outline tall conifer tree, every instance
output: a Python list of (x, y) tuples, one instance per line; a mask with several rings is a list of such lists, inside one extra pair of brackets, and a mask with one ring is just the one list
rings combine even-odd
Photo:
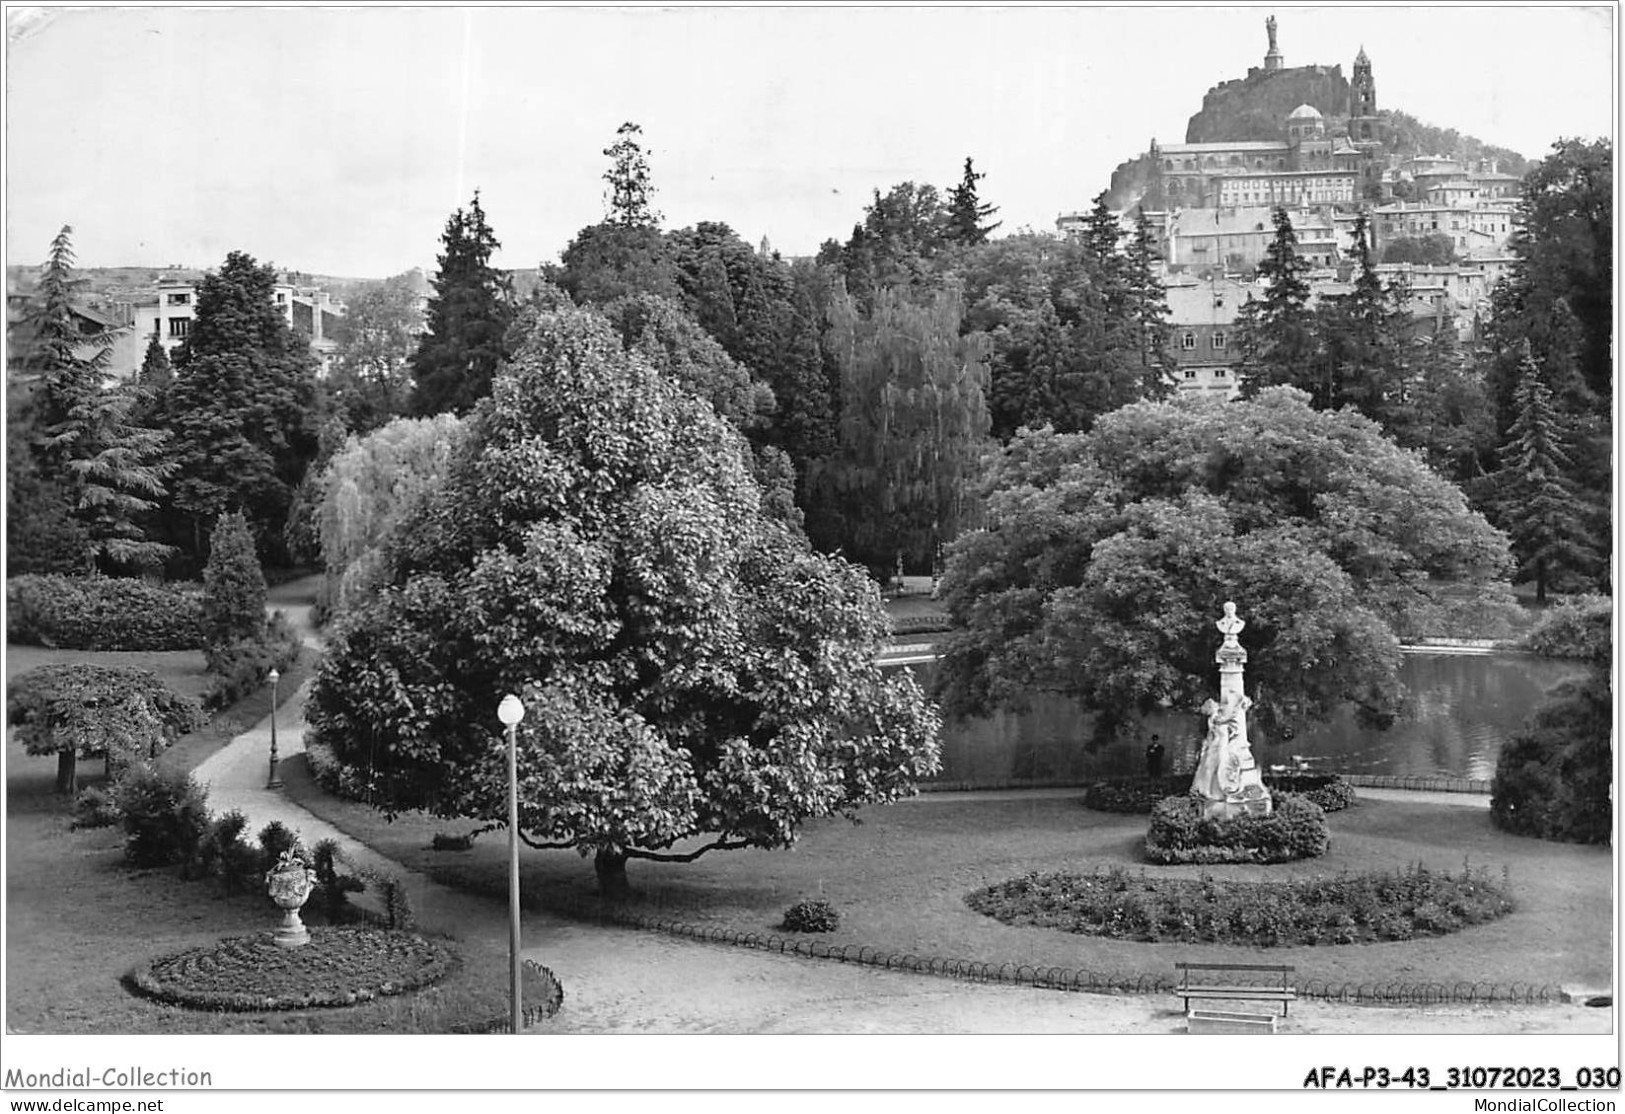
[(428, 305), (428, 330), (411, 360), (411, 372), (415, 385), (412, 402), (416, 415), (429, 416), (448, 411), (463, 414), (490, 392), (492, 376), (505, 357), (504, 338), (514, 314), (510, 277), (492, 267), (489, 259), (501, 245), (487, 222), (477, 189), (467, 210), (456, 209), (443, 230), (438, 272), (433, 281), (434, 293)]

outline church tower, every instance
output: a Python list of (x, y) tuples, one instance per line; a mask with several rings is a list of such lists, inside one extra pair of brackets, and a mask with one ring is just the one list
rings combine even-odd
[(1362, 46), (1354, 62), (1350, 93), (1350, 113), (1347, 131), (1352, 145), (1361, 152), (1362, 186), (1361, 193), (1368, 199), (1377, 199), (1381, 196), (1383, 166), (1382, 149), (1384, 130), (1377, 108), (1375, 84), (1370, 60)]
[(1349, 132), (1354, 141), (1377, 139), (1377, 109), (1375, 85), (1370, 61), (1362, 46), (1354, 62), (1351, 86), (1351, 99)]

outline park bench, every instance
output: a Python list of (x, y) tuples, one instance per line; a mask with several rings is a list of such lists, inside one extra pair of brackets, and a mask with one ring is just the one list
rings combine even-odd
[(1295, 970), (1293, 966), (1231, 963), (1180, 963), (1174, 964), (1179, 975), (1173, 993), (1183, 999), (1188, 1013), (1191, 999), (1278, 1001), (1282, 1003), (1282, 1016), (1286, 1016), (1289, 1004), (1298, 994), (1288, 980)]

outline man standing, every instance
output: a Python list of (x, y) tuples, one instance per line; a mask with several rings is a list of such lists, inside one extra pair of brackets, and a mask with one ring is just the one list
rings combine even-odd
[(1153, 734), (1145, 752), (1147, 776), (1154, 779), (1161, 777), (1164, 752), (1164, 748), (1160, 741), (1160, 735)]

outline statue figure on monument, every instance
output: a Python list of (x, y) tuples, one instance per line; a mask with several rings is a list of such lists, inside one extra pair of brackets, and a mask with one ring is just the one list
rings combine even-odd
[(1190, 791), (1206, 801), (1206, 815), (1224, 818), (1244, 812), (1269, 815), (1273, 803), (1252, 755), (1245, 717), (1253, 702), (1243, 692), (1243, 671), (1248, 656), (1237, 637), (1246, 626), (1232, 601), (1224, 604), (1222, 618), (1214, 625), (1225, 638), (1214, 659), (1220, 668), (1220, 688), (1218, 700), (1208, 699), (1200, 708), (1207, 720), (1207, 730)]
[(1277, 52), (1277, 23), (1273, 14), (1266, 18), (1266, 27), (1268, 38), (1268, 49), (1271, 54)]

